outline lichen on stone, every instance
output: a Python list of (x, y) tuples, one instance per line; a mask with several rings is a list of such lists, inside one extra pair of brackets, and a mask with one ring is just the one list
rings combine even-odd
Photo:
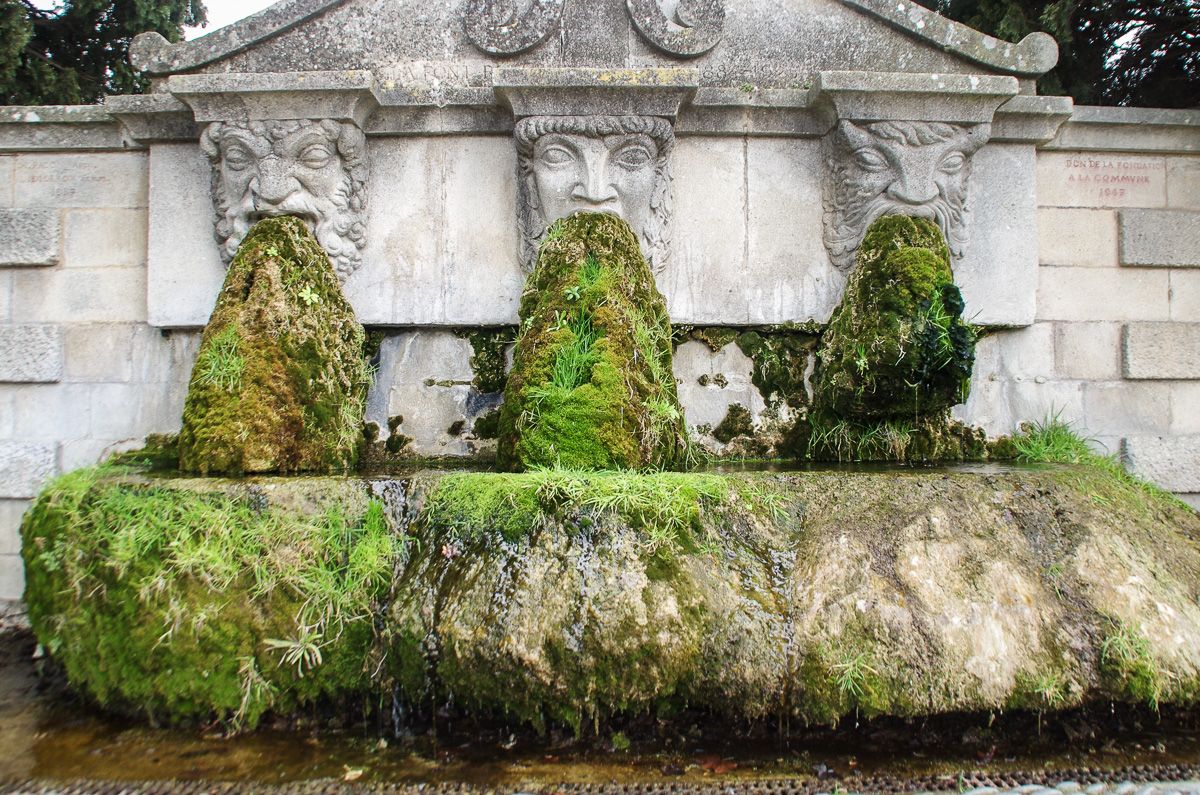
[(359, 451), (369, 370), (364, 358), (364, 331), (355, 319), (328, 258), (302, 221), (289, 217), (263, 219), (248, 233), (229, 269), (203, 338), (188, 390), (179, 442), (181, 470), (205, 474), (216, 473), (331, 471), (352, 467)]
[(664, 299), (658, 292), (634, 234), (623, 220), (610, 215), (580, 213), (559, 222), (542, 246), (537, 265), (528, 282), (520, 303), (521, 326), (501, 413), (497, 459), (501, 468), (515, 470), (551, 466), (579, 469), (668, 468), (682, 464), (688, 455), (688, 436), (672, 373), (671, 330)]

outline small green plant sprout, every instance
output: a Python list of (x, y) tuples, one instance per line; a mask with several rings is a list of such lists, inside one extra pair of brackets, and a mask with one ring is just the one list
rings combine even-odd
[(215, 386), (228, 392), (234, 392), (240, 388), (245, 367), (245, 360), (239, 351), (241, 341), (236, 327), (230, 324), (213, 338), (211, 345), (205, 349), (196, 364), (196, 379), (199, 384)]
[(299, 298), (304, 301), (307, 306), (312, 306), (320, 302), (320, 297), (314, 289), (312, 285), (305, 285), (298, 293)]
[(563, 219), (558, 219), (547, 229), (542, 241), (542, 245), (557, 240), (562, 237), (564, 230)]
[(1107, 633), (1101, 645), (1101, 670), (1116, 684), (1120, 685), (1129, 697), (1144, 702), (1157, 711), (1163, 691), (1164, 672), (1160, 671), (1151, 653), (1147, 639), (1125, 623), (1110, 619)]
[(615, 751), (622, 752), (629, 750), (631, 746), (631, 742), (626, 734), (623, 732), (618, 731), (613, 734), (611, 738), (612, 746)]
[(582, 288), (578, 285), (566, 289), (564, 292), (564, 296), (568, 302), (578, 302), (580, 298)]
[(323, 659), (319, 642), (319, 636), (313, 627), (301, 627), (297, 637), (293, 639), (265, 639), (264, 642), (270, 649), (281, 652), (280, 666), (287, 665), (295, 666), (299, 676), (303, 677), (306, 672), (310, 671), (322, 663)]
[(1037, 695), (1041, 705), (1046, 709), (1056, 709), (1063, 705), (1067, 698), (1069, 688), (1068, 683), (1060, 673), (1046, 673), (1037, 677), (1032, 683), (1032, 690)]
[(867, 676), (877, 676), (878, 672), (870, 664), (870, 655), (866, 652), (861, 652), (855, 656), (844, 658), (842, 662), (834, 664), (831, 668), (831, 679), (838, 689), (842, 696), (857, 703), (867, 694)]

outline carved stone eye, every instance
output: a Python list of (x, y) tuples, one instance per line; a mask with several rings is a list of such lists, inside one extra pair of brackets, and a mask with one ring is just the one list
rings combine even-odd
[(954, 152), (949, 155), (943, 160), (939, 166), (940, 171), (947, 174), (957, 174), (962, 170), (966, 162), (966, 158), (962, 153)]
[(330, 161), (332, 154), (326, 146), (322, 144), (312, 144), (304, 149), (301, 153), (298, 159), (305, 167), (313, 169), (319, 169), (325, 167)]
[(540, 157), (541, 162), (547, 165), (552, 166), (564, 165), (574, 160), (573, 154), (565, 148), (560, 146), (552, 146), (543, 151)]
[(253, 160), (252, 154), (243, 146), (239, 144), (233, 144), (224, 150), (222, 161), (227, 168), (236, 171), (244, 170), (252, 164)]
[(854, 155), (855, 162), (858, 166), (866, 171), (877, 172), (887, 170), (889, 167), (887, 160), (877, 152), (871, 149), (865, 148), (855, 150)]
[(613, 157), (614, 162), (625, 169), (634, 170), (643, 168), (653, 160), (653, 155), (642, 145), (630, 145), (621, 148), (616, 151)]

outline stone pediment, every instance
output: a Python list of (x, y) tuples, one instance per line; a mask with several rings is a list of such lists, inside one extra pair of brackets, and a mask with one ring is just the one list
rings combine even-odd
[(1007, 75), (1025, 79), (1037, 77), (1054, 66), (1058, 50), (1051, 36), (1036, 33), (1015, 44), (992, 38), (905, 0), (529, 0), (475, 0), (431, 3), (426, 0), (281, 0), (261, 12), (195, 40), (171, 45), (154, 33), (139, 35), (131, 50), (133, 63), (154, 77), (201, 71), (242, 73), (370, 70), (379, 73), (414, 62), (454, 63), (458, 71), (446, 70), (442, 83), (487, 86), (487, 78), (462, 66), (500, 62), (505, 66), (638, 68), (688, 65), (698, 70), (699, 87), (792, 90), (810, 87), (820, 72), (833, 71)]

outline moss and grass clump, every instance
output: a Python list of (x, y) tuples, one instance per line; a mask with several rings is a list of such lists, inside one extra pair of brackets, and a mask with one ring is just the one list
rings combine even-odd
[(687, 459), (689, 444), (683, 413), (677, 397), (671, 362), (671, 329), (664, 301), (641, 254), (638, 241), (625, 222), (610, 215), (581, 213), (556, 223), (549, 232), (520, 303), (521, 326), (499, 423), (498, 463), (503, 469), (518, 470), (541, 467), (600, 470), (678, 467)]
[(364, 357), (365, 335), (343, 293), (334, 271), (318, 242), (298, 218), (265, 218), (250, 230), (233, 261), (204, 334), (189, 386), (179, 441), (180, 469), (200, 474), (344, 470), (355, 463), (362, 441), (361, 428), (370, 373)]
[(219, 719), (233, 728), (253, 728), (269, 709), (286, 714), (305, 704), (346, 698), (369, 690), (368, 663), (377, 598), (385, 593), (406, 540), (390, 528), (381, 503), (331, 480), (320, 505), (293, 510), (284, 499), (275, 505), (265, 491), (244, 486), (239, 496), (184, 480), (155, 482), (112, 468), (92, 468), (64, 475), (49, 485), (27, 513), (22, 528), (28, 614), (40, 642), (64, 668), (70, 681), (107, 708), (143, 714), (169, 722)]
[(906, 460), (977, 458), (984, 454), (983, 436), (950, 421), (949, 409), (966, 398), (974, 357), (975, 332), (962, 318), (964, 303), (951, 273), (949, 251), (938, 225), (926, 219), (890, 215), (874, 222), (866, 234), (844, 296), (823, 335), (818, 351), (806, 454), (812, 458)]

